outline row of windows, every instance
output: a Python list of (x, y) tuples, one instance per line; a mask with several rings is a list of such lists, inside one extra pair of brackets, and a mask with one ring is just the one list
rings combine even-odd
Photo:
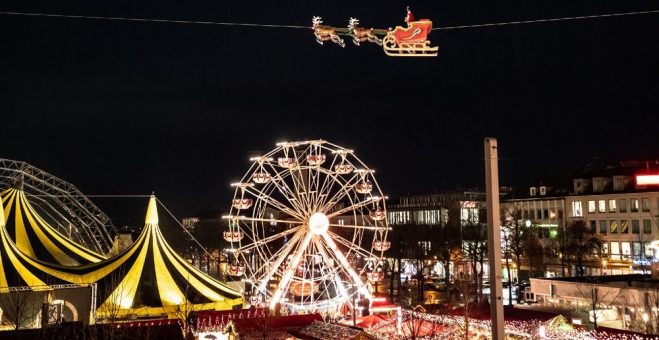
[(652, 258), (654, 254), (653, 249), (644, 245), (642, 242), (621, 242), (613, 241), (611, 242), (604, 242), (602, 246), (602, 255), (607, 256), (612, 259), (617, 260), (639, 259), (648, 258)]
[(394, 225), (408, 224), (412, 223), (426, 225), (439, 225), (448, 223), (449, 218), (447, 209), (441, 208), (439, 209), (412, 211), (391, 211), (387, 212), (389, 224)]
[(548, 220), (563, 219), (563, 209), (556, 209), (552, 208), (550, 209), (540, 209), (522, 210), (522, 218), (525, 219), (543, 220)]
[[(603, 200), (593, 201), (595, 200), (588, 201), (588, 213), (606, 213), (608, 207), (608, 212), (613, 213), (618, 212), (627, 212), (628, 208), (626, 199), (621, 199), (617, 201), (615, 199)], [(639, 206), (642, 212), (650, 212), (650, 202), (649, 198), (641, 198), (639, 203), (639, 199), (634, 198), (629, 200), (629, 212), (639, 212)]]
[[(594, 220), (590, 220), (590, 225), (591, 231), (596, 231), (602, 235), (612, 234), (610, 235), (621, 234), (628, 234), (630, 231), (630, 221), (626, 220), (599, 220), (599, 228), (597, 228), (598, 222)], [(631, 234), (641, 234), (641, 220), (631, 220)], [(642, 220), (642, 234), (652, 234), (652, 225), (651, 220)]]
[[(632, 198), (628, 200), (626, 199), (591, 200), (587, 201), (588, 213), (592, 214), (595, 213), (614, 213), (621, 212), (619, 213), (634, 212), (650, 212), (651, 209), (650, 198)], [(572, 217), (583, 217), (583, 209), (581, 201), (575, 201), (571, 203), (572, 207)], [(657, 202), (659, 205), (659, 197)]]

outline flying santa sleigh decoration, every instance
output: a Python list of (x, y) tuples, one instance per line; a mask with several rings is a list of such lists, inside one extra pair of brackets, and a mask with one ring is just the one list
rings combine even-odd
[[(358, 46), (365, 42), (370, 42), (382, 46), (386, 55), (397, 57), (433, 57), (438, 55), (438, 46), (430, 46), (431, 42), (427, 38), (432, 30), (432, 20), (426, 19), (414, 20), (414, 17), (408, 6), (405, 20), (407, 27), (397, 26), (393, 29), (388, 30), (371, 28), (364, 28), (359, 26), (359, 19), (355, 18), (350, 18), (347, 28), (342, 28), (323, 25), (323, 21), (321, 17), (314, 16), (312, 20), (314, 35), (318, 43), (322, 45), (327, 41), (335, 43), (342, 47), (346, 46), (341, 36), (347, 36), (352, 38), (352, 42)], [(383, 38), (378, 37), (378, 35), (383, 36)]]

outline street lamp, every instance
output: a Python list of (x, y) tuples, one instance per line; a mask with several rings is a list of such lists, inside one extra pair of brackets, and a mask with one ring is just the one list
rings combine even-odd
[(528, 218), (525, 222), (525, 226), (528, 228), (529, 227), (531, 227), (531, 220), (528, 220)]

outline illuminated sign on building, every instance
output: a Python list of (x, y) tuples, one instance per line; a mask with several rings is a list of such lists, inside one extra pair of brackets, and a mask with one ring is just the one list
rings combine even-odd
[(648, 185), (659, 185), (659, 175), (637, 175), (636, 178), (636, 185), (641, 185), (639, 186)]

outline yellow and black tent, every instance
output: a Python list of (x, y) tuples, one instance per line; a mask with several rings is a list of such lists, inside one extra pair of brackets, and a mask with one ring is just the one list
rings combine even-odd
[(73, 266), (98, 262), (106, 258), (105, 257), (78, 244), (65, 236), (54, 228), (40, 216), (27, 199), (24, 191), (16, 188), (9, 188), (0, 193), (3, 202), (7, 225), (6, 226), (8, 234), (22, 252), (33, 258), (47, 262), (67, 266)]
[(31, 265), (32, 260), (19, 250), (10, 238), (5, 227), (4, 209), (2, 209), (2, 204), (0, 201), (0, 293), (6, 292), (12, 287), (29, 287), (42, 289), (51, 284), (56, 284), (67, 283), (63, 279), (49, 274)]
[(127, 315), (135, 315), (139, 316), (177, 313), (183, 306), (189, 310), (224, 310), (242, 307), (243, 301), (241, 293), (212, 278), (196, 268), (176, 253), (165, 240), (159, 228), (156, 200), (153, 196), (149, 200), (144, 228), (134, 244), (114, 257), (100, 262), (74, 267), (66, 267), (47, 264), (41, 261), (31, 261), (34, 268), (44, 271), (71, 283), (97, 283), (97, 292), (98, 312), (101, 317), (105, 314), (112, 313), (116, 316)]

